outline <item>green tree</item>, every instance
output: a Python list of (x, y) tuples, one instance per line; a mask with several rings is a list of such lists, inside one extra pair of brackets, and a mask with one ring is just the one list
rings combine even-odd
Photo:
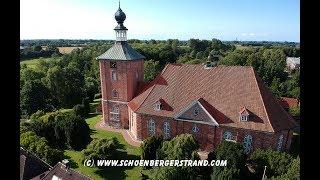
[(192, 156), (193, 151), (196, 151), (199, 147), (199, 145), (197, 141), (192, 134), (182, 134), (175, 137), (171, 140), (169, 141), (165, 141), (162, 143), (162, 147), (158, 150), (158, 159), (181, 159), (179, 160), (186, 159), (190, 159)]
[(83, 160), (86, 159), (95, 159), (93, 160), (100, 159), (115, 159), (119, 158), (118, 155), (117, 146), (118, 148), (119, 143), (116, 138), (100, 138), (98, 139), (93, 139), (86, 149), (82, 150), (84, 156)]
[(95, 78), (91, 77), (86, 77), (85, 79), (85, 83), (84, 88), (88, 97), (91, 102), (94, 98), (94, 95), (99, 92), (100, 85), (99, 84), (99, 83)]
[(84, 118), (74, 115), (76, 114), (71, 113), (71, 114), (64, 115), (60, 114), (55, 117), (55, 124), (56, 138), (64, 140), (67, 147), (71, 149), (79, 150), (83, 148), (87, 145), (90, 140), (90, 129)]
[(30, 115), (38, 110), (50, 110), (50, 106), (49, 103), (51, 97), (50, 96), (49, 91), (41, 82), (37, 81), (27, 81), (22, 88), (22, 89), (20, 93), (20, 106), (22, 114), (25, 114)]
[(290, 155), (284, 152), (275, 151), (271, 149), (263, 150), (259, 149), (255, 151), (254, 151), (249, 158), (249, 162), (253, 162), (252, 163), (257, 165), (256, 172), (257, 176), (261, 176), (263, 172), (264, 166), (268, 166), (267, 167), (266, 173), (267, 177), (278, 176), (284, 175), (287, 171), (288, 170), (293, 159)]
[(141, 159), (148, 160), (152, 160), (156, 159), (156, 153), (159, 148), (161, 148), (162, 142), (163, 142), (163, 138), (161, 137), (151, 136), (144, 140), (140, 147), (141, 151)]
[(86, 117), (86, 112), (85, 108), (83, 104), (78, 104), (73, 107), (73, 111), (74, 111), (76, 115), (83, 117)]
[(150, 82), (151, 81), (155, 78), (158, 73), (158, 69), (159, 63), (158, 61), (150, 60), (144, 62), (144, 79), (146, 82)]
[(20, 145), (27, 150), (35, 154), (42, 159), (48, 163), (53, 166), (55, 164), (63, 159), (63, 152), (59, 150), (51, 148), (48, 144), (47, 140), (43, 137), (41, 137), (37, 136), (34, 132), (30, 131), (29, 131), (22, 133), (20, 136)]
[(216, 159), (225, 160), (227, 160), (227, 166), (223, 167), (218, 166), (220, 167), (215, 166), (213, 167), (213, 171), (212, 178), (220, 180), (221, 179), (239, 179), (242, 175), (242, 173), (245, 167), (246, 156), (244, 153), (243, 147), (241, 144), (233, 142), (227, 141), (222, 141), (217, 147), (215, 151), (215, 155), (214, 155)]

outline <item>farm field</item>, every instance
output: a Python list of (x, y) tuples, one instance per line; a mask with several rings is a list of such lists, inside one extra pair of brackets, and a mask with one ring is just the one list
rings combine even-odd
[[(140, 167), (110, 167), (102, 169), (95, 167), (85, 167), (81, 161), (82, 157), (81, 151), (65, 150), (64, 154), (69, 160), (72, 168), (95, 179), (140, 179), (140, 173), (143, 169)], [(116, 137), (119, 142), (122, 148), (118, 150), (124, 153), (121, 159), (140, 159), (140, 152), (139, 148), (129, 145), (124, 139), (120, 133), (104, 131), (95, 129), (93, 126), (101, 120), (101, 115), (91, 115), (92, 117), (86, 119), (86, 121), (89, 125), (90, 129), (92, 130), (91, 134), (91, 138), (109, 138)]]
[(84, 48), (82, 47), (78, 46), (80, 47), (56, 47), (58, 48), (60, 53), (63, 54), (67, 54), (71, 53), (74, 49), (78, 49), (77, 48), (81, 50), (82, 49)]
[(28, 66), (27, 67), (31, 68), (35, 68), (37, 63), (40, 61), (38, 60), (42, 60), (46, 61), (57, 60), (61, 58), (55, 58), (49, 57), (51, 58), (47, 58), (39, 57), (41, 58), (37, 58), (28, 60), (20, 61), (20, 66), (24, 64)]

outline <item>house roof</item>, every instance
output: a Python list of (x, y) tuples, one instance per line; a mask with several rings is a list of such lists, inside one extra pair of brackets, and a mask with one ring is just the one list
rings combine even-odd
[(296, 64), (300, 64), (300, 57), (287, 57), (286, 60), (289, 61), (290, 61)]
[(116, 41), (114, 45), (104, 53), (96, 58), (99, 60), (140, 60), (145, 58), (145, 57), (135, 50), (125, 41)]
[[(147, 86), (146, 90), (130, 101), (129, 106), (134, 111), (138, 113), (160, 116), (175, 118), (180, 113), (194, 101), (200, 99), (206, 107), (206, 109), (215, 118), (219, 126), (224, 126), (269, 132), (276, 132), (281, 130), (294, 128), (295, 124), (292, 118), (281, 106), (276, 99), (264, 84), (262, 80), (258, 77), (252, 67), (246, 66), (218, 66), (207, 69), (202, 65), (172, 64), (168, 64), (160, 74)], [(163, 110), (159, 111), (154, 110), (153, 103), (162, 98), (166, 103), (172, 107), (172, 111)], [(243, 106), (250, 112), (250, 119), (246, 122), (239, 121), (239, 112)]]
[(46, 173), (51, 167), (50, 165), (45, 162), (35, 155), (20, 147), (20, 179), (23, 180), (28, 179), (28, 180), (37, 176), (40, 174)]
[(58, 162), (45, 176), (40, 179), (43, 180), (52, 180), (53, 177), (56, 176), (61, 179), (72, 180), (90, 180), (93, 178), (84, 175), (70, 168), (66, 168), (66, 166), (60, 162)]
[(295, 107), (299, 105), (299, 100), (294, 98), (285, 97), (281, 97), (279, 100), (279, 102), (283, 107), (289, 109), (287, 108)]

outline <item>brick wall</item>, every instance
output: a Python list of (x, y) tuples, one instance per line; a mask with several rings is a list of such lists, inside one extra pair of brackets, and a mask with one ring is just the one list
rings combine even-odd
[[(114, 68), (110, 68), (110, 61), (101, 60), (99, 63), (100, 68), (101, 90), (102, 94), (102, 98), (103, 104), (102, 102), (103, 118), (107, 125), (114, 125), (120, 128), (129, 129), (129, 121), (128, 108), (126, 104), (134, 97), (135, 91), (137, 89), (137, 85), (139, 81), (143, 81), (143, 60), (129, 61), (116, 61), (118, 67)], [(119, 115), (120, 119), (119, 123), (110, 121), (110, 112), (114, 104), (118, 104), (120, 111)], [(116, 73), (117, 80), (112, 80), (112, 72)], [(118, 92), (118, 96), (116, 97), (113, 96), (113, 90), (115, 90)]]
[[(156, 125), (156, 136), (163, 135), (163, 125), (165, 121), (170, 123), (170, 130), (171, 139), (177, 135), (185, 133), (193, 134), (199, 142), (201, 149), (208, 150), (212, 150), (221, 142), (224, 131), (230, 131), (232, 134), (234, 140), (242, 144), (244, 139), (247, 134), (251, 135), (253, 140), (252, 145), (253, 150), (260, 148), (264, 149), (271, 148), (276, 150), (278, 145), (279, 137), (282, 133), (284, 139), (282, 145), (283, 150), (288, 150), (291, 144), (292, 132), (287, 130), (282, 132), (274, 133), (254, 131), (243, 129), (232, 128), (221, 126), (215, 126), (197, 123), (197, 127), (199, 128), (199, 132), (195, 134), (192, 130), (195, 123), (186, 121), (176, 120), (175, 119), (162, 117), (143, 114), (137, 114), (137, 133), (137, 139), (143, 140), (150, 136), (148, 132), (148, 122), (151, 118), (155, 121)], [(288, 137), (288, 132), (290, 133)]]

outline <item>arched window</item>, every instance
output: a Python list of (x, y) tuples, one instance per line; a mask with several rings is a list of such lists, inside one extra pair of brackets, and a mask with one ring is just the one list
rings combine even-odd
[(194, 124), (192, 128), (192, 132), (194, 133), (198, 133), (200, 131), (198, 126), (195, 124)]
[(117, 81), (117, 75), (116, 71), (112, 71), (112, 79), (113, 81)]
[(223, 139), (227, 141), (233, 140), (232, 139), (232, 133), (229, 131), (225, 131), (223, 135)]
[(283, 139), (283, 135), (280, 135), (278, 140), (277, 149), (279, 151), (283, 150), (282, 149)]
[(112, 94), (113, 98), (118, 98), (118, 94), (117, 90), (112, 90)]
[(244, 151), (246, 154), (250, 153), (250, 152), (252, 149), (252, 136), (248, 134), (249, 135), (246, 135), (243, 141), (243, 145)]
[(119, 113), (119, 106), (118, 105), (114, 105), (112, 108), (112, 112), (115, 113)]
[(151, 136), (155, 135), (155, 123), (153, 119), (150, 119), (148, 122), (148, 127), (149, 135)]
[(166, 139), (170, 137), (170, 124), (168, 122), (164, 122), (163, 128), (164, 134), (164, 138)]

